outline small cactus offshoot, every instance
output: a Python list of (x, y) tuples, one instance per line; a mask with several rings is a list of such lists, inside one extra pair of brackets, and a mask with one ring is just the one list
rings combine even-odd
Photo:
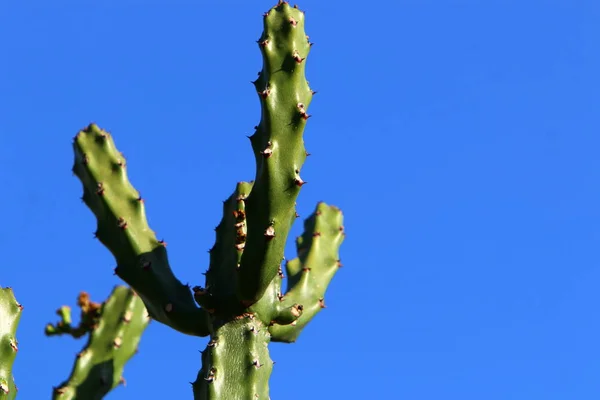
[(125, 365), (136, 352), (141, 337), (149, 322), (149, 317), (142, 301), (133, 290), (124, 286), (117, 286), (103, 304), (92, 302), (86, 292), (81, 292), (78, 299), (78, 305), (81, 310), (80, 324), (73, 327), (70, 307), (64, 306), (57, 311), (61, 321), (53, 325), (48, 323), (45, 330), (46, 336), (69, 335), (76, 339), (89, 334), (87, 344), (77, 356), (70, 377), (53, 390), (52, 400), (100, 400), (118, 385), (125, 382), (122, 374)]
[(233, 193), (224, 203), (222, 220), (216, 229), (216, 242), (211, 250), (204, 285), (191, 288), (178, 280), (169, 265), (165, 241), (158, 239), (146, 220), (144, 200), (128, 180), (126, 161), (115, 145), (112, 135), (92, 123), (75, 136), (73, 146), (75, 157), (73, 171), (83, 184), (83, 200), (97, 218), (96, 237), (112, 252), (117, 264), (115, 273), (139, 295), (152, 318), (185, 334), (211, 337), (202, 356), (202, 368), (193, 384), (194, 399), (219, 400), (269, 399), (268, 381), (273, 366), (268, 349), (269, 341), (294, 342), (308, 322), (324, 307), (325, 292), (333, 276), (340, 267), (339, 248), (344, 238), (342, 212), (322, 202), (305, 222), (305, 233), (297, 240), (298, 258), (287, 262), (288, 288), (282, 293), (284, 249), (290, 229), (297, 216), (295, 205), (301, 189), (307, 182), (300, 176), (307, 154), (302, 135), (310, 116), (308, 109), (314, 94), (305, 77), (305, 65), (311, 45), (304, 30), (304, 13), (286, 2), (280, 1), (263, 16), (264, 31), (258, 42), (264, 64), (254, 84), (261, 106), (261, 119), (250, 139), (256, 162), (256, 173), (253, 181), (238, 183)]

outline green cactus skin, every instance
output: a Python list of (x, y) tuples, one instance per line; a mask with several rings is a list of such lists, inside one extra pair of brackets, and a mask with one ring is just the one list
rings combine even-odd
[(264, 31), (258, 42), (263, 56), (263, 68), (254, 84), (259, 96), (262, 112), (260, 123), (250, 138), (256, 162), (255, 181), (240, 182), (223, 205), (223, 216), (216, 230), (216, 240), (212, 249), (204, 287), (195, 286), (192, 293), (173, 274), (168, 263), (164, 242), (157, 240), (146, 221), (143, 203), (126, 176), (125, 160), (116, 148), (111, 136), (94, 124), (79, 132), (74, 141), (75, 159), (74, 171), (84, 186), (84, 201), (96, 216), (98, 223), (97, 236), (117, 259), (116, 274), (140, 294), (152, 317), (184, 333), (211, 337), (202, 355), (202, 367), (192, 385), (195, 400), (252, 400), (269, 398), (268, 382), (273, 364), (269, 356), (268, 345), (270, 341), (293, 342), (308, 323), (324, 306), (325, 290), (341, 265), (338, 254), (344, 235), (342, 212), (335, 207), (321, 202), (305, 223), (305, 233), (297, 240), (298, 258), (287, 263), (288, 283), (287, 294), (282, 294), (284, 247), (292, 224), (297, 216), (294, 203), (304, 182), (300, 177), (300, 170), (307, 155), (302, 137), (313, 93), (305, 78), (305, 61), (311, 45), (304, 31), (304, 12), (280, 0), (264, 17)]
[(72, 327), (70, 307), (64, 306), (57, 311), (62, 320), (55, 325), (48, 324), (45, 332), (47, 336), (66, 334), (79, 338), (89, 333), (88, 343), (78, 355), (69, 378), (53, 390), (52, 400), (100, 400), (121, 383), (125, 383), (122, 375), (124, 366), (137, 351), (140, 339), (150, 320), (143, 302), (132, 289), (122, 286), (116, 286), (106, 301), (102, 304), (91, 302), (87, 294), (83, 291), (78, 298), (81, 309), (81, 321), (78, 327)]
[(12, 373), (12, 368), (18, 349), (18, 342), (16, 338), (16, 333), (23, 308), (17, 301), (11, 288), (0, 288), (0, 400), (12, 400), (16, 398), (17, 390)]

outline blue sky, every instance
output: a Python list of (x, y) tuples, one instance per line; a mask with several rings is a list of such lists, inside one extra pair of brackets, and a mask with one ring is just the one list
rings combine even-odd
[[(297, 0), (306, 13), (307, 32), (315, 44), (307, 61), (307, 78), (317, 93), (304, 139), (311, 155), (301, 173), (306, 182), (298, 201), (299, 214), (306, 217), (320, 199), (344, 209), (347, 235), (341, 254), (344, 265), (326, 295), (328, 308), (313, 321), (295, 345), (272, 344), (275, 367), (271, 384), (272, 399), (385, 399), (588, 400), (600, 396), (600, 262), (597, 249), (600, 240), (599, 37), (600, 2), (579, 0), (515, 1), (380, 1), (371, 3)], [(80, 289), (102, 301), (119, 281), (112, 274), (113, 256), (91, 237), (96, 225), (91, 213), (79, 200), (81, 186), (72, 174), (71, 136), (92, 120), (111, 132), (128, 160), (130, 179), (145, 197), (151, 227), (168, 242), (171, 264), (182, 281), (201, 285), (222, 203), (238, 181), (254, 178), (254, 162), (247, 136), (259, 119), (259, 102), (250, 82), (262, 65), (256, 42), (262, 30), (261, 16), (275, 1), (58, 1), (10, 2), (0, 14), (2, 61), (0, 65), (0, 156), (2, 272), (0, 286), (12, 286), (25, 309), (18, 332), (20, 348), (14, 370), (21, 400), (48, 399), (51, 388), (66, 378), (83, 341), (43, 337), (44, 324), (55, 320), (54, 309), (63, 304), (73, 305)], [(171, 399), (192, 399), (189, 382), (195, 378), (206, 339), (186, 337), (154, 322), (141, 340), (140, 353), (126, 366), (127, 387), (115, 390), (108, 399), (157, 398), (167, 391)], [(296, 256), (290, 240), (285, 256)], [(295, 224), (292, 237), (301, 233), (301, 223)]]

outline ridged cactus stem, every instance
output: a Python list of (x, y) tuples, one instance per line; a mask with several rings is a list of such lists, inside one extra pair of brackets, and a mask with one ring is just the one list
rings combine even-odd
[(16, 398), (17, 392), (17, 388), (12, 373), (12, 368), (18, 349), (18, 342), (16, 338), (16, 332), (21, 316), (23, 308), (17, 301), (11, 288), (0, 288), (0, 400), (12, 400)]
[(142, 301), (133, 290), (124, 286), (117, 286), (103, 304), (90, 301), (88, 293), (82, 292), (79, 297), (78, 304), (81, 309), (81, 320), (77, 328), (71, 325), (71, 312), (69, 307), (63, 306), (56, 313), (62, 318), (56, 325), (48, 324), (45, 331), (47, 337), (65, 334), (78, 338), (90, 334), (87, 344), (77, 356), (70, 377), (53, 390), (52, 400), (100, 400), (114, 388), (125, 382), (122, 374), (126, 363), (137, 351), (139, 341), (150, 320)]

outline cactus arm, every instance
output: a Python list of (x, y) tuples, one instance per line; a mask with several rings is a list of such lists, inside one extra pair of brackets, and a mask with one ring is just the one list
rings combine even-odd
[(16, 337), (16, 333), (23, 307), (17, 301), (11, 288), (0, 288), (0, 400), (12, 400), (16, 398), (17, 390), (12, 373), (12, 368), (18, 349), (18, 343)]
[[(295, 342), (304, 327), (325, 307), (324, 298), (329, 283), (341, 265), (339, 258), (339, 248), (344, 238), (343, 219), (342, 212), (337, 208), (321, 202), (317, 206), (313, 214), (305, 220), (304, 232), (297, 240), (298, 257), (288, 262), (286, 266), (288, 277), (287, 291), (281, 300), (280, 309), (288, 310), (295, 305), (302, 305), (302, 314), (293, 324), (283, 325), (276, 323), (271, 325), (269, 329), (274, 342)], [(277, 278), (281, 281), (282, 275)], [(279, 314), (278, 318), (285, 317)]]
[(164, 242), (157, 239), (146, 220), (144, 203), (139, 194), (129, 181), (127, 176), (124, 157), (117, 149), (110, 134), (102, 130), (94, 123), (76, 135), (73, 146), (75, 155), (73, 171), (83, 184), (83, 200), (97, 218), (97, 238), (111, 251), (117, 262), (116, 274), (133, 288), (142, 298), (151, 317), (183, 333), (199, 336), (205, 336), (209, 334), (206, 318), (206, 312), (196, 306), (188, 286), (182, 284), (174, 275), (169, 265)]
[(295, 217), (295, 201), (304, 182), (299, 175), (306, 156), (302, 134), (308, 118), (307, 110), (313, 95), (305, 78), (305, 60), (310, 48), (304, 29), (304, 13), (283, 1), (264, 15), (264, 31), (258, 42), (263, 56), (263, 68), (254, 84), (260, 99), (262, 116), (254, 134), (250, 137), (256, 161), (256, 175), (254, 185), (246, 203), (246, 214), (248, 230), (245, 249), (241, 259), (238, 283), (238, 298), (248, 307), (260, 299), (275, 276), (282, 259), (287, 236)]
[(122, 374), (125, 365), (136, 352), (140, 339), (150, 320), (143, 302), (132, 289), (122, 286), (117, 286), (106, 301), (102, 304), (91, 302), (85, 291), (80, 294), (78, 304), (81, 309), (81, 320), (78, 327), (71, 326), (70, 307), (64, 306), (57, 311), (61, 319), (56, 325), (47, 325), (45, 333), (49, 336), (67, 334), (77, 338), (89, 333), (88, 343), (77, 357), (69, 378), (53, 390), (53, 400), (70, 400), (79, 399), (100, 400), (123, 381)]

